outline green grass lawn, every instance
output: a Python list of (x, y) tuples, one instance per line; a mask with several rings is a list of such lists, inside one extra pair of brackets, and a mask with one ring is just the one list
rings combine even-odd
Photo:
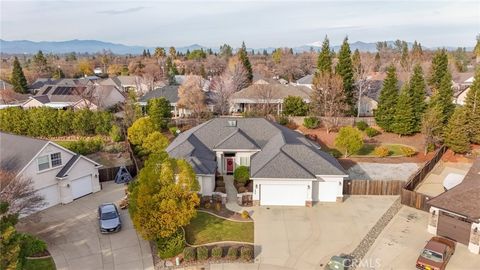
[(23, 270), (55, 270), (56, 268), (54, 262), (52, 258), (44, 258), (46, 259), (42, 259), (28, 260), (27, 258), (25, 265), (23, 266)]
[[(351, 156), (355, 157), (356, 156), (360, 156), (375, 157), (374, 151), (375, 147), (380, 146), (377, 144), (364, 144), (364, 145), (360, 151), (353, 155)], [(402, 156), (404, 155), (402, 151), (401, 152), (401, 147), (409, 147), (409, 146), (398, 144), (381, 144), (382, 146), (386, 146), (389, 150), (389, 156)]]
[(189, 244), (196, 245), (222, 241), (237, 241), (254, 243), (254, 226), (253, 222), (236, 222), (217, 217), (207, 213), (202, 212), (198, 212), (196, 217), (192, 220), (190, 224), (185, 227), (186, 236), (186, 240)]

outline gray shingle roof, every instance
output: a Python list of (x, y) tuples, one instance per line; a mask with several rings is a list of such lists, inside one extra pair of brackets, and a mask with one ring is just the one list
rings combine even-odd
[(297, 80), (297, 84), (313, 84), (313, 79), (314, 75), (312, 74), (308, 74), (310, 75), (307, 75)]
[(1, 132), (0, 133), (0, 169), (8, 171), (18, 172), (24, 168), (35, 156), (49, 141), (37, 139)]
[(67, 173), (73, 165), (81, 156), (80, 154), (73, 155), (70, 159), (61, 170), (57, 173), (56, 177), (61, 178), (67, 176)]
[[(282, 178), (313, 179), (317, 175), (343, 175), (347, 174), (337, 160), (328, 154), (318, 149), (316, 145), (312, 143), (299, 133), (262, 118), (215, 118), (180, 134), (167, 148), (167, 153), (176, 158), (183, 158), (190, 162), (197, 173), (206, 174), (214, 174), (216, 170), (216, 157), (213, 149), (260, 149), (262, 150), (251, 157), (251, 174), (253, 178)], [(230, 120), (236, 120), (236, 127), (227, 125)]]
[(303, 86), (299, 86), (276, 84), (254, 84), (237, 92), (232, 95), (232, 99), (256, 99), (260, 100), (267, 99), (283, 99), (288, 96), (297, 96), (302, 98), (308, 100), (310, 99), (310, 95), (312, 90), (307, 87)]
[(171, 103), (177, 103), (179, 99), (178, 92), (179, 85), (169, 85), (161, 88), (158, 88), (148, 92), (138, 100), (141, 102), (146, 102), (151, 99), (163, 97), (169, 101)]

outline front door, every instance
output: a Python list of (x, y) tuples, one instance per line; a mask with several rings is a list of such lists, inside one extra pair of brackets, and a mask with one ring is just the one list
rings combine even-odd
[(229, 173), (233, 173), (234, 169), (234, 158), (226, 158), (226, 162), (227, 174)]

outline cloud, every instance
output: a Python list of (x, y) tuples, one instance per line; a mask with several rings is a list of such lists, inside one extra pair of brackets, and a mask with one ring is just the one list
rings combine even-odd
[(97, 13), (103, 14), (116, 15), (129, 13), (133, 13), (144, 9), (147, 7), (139, 6), (141, 7), (137, 7), (120, 10), (108, 10), (98, 11)]

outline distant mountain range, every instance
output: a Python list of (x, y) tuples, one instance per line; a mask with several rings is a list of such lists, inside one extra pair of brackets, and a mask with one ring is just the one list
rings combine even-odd
[[(26, 40), (17, 40), (9, 41), (0, 39), (0, 52), (11, 54), (32, 54), (41, 50), (46, 53), (67, 53), (71, 52), (82, 53), (96, 53), (105, 50), (109, 50), (116, 54), (141, 54), (145, 48), (153, 54), (154, 47), (136, 46), (126, 45), (114, 43), (95, 40), (83, 40), (53, 41), (42, 41), (38, 42)], [(357, 49), (364, 52), (376, 52), (376, 42), (368, 42), (357, 41), (350, 44), (351, 50)], [(322, 41), (292, 48), (294, 52), (302, 52), (311, 50), (312, 47), (316, 51), (321, 47)], [(176, 47), (176, 51), (184, 53), (188, 50), (203, 49), (209, 48), (198, 44), (194, 44), (189, 46)], [(269, 53), (276, 49), (273, 47), (265, 48), (248, 48), (249, 51), (261, 52), (265, 49)], [(339, 51), (340, 45), (331, 46), (334, 51)], [(445, 47), (449, 50), (453, 50), (457, 47)], [(393, 41), (387, 41), (388, 45), (393, 45)], [(213, 52), (218, 52), (218, 48), (212, 48)], [(409, 42), (409, 47), (413, 44)], [(466, 48), (469, 50), (473, 48)]]

